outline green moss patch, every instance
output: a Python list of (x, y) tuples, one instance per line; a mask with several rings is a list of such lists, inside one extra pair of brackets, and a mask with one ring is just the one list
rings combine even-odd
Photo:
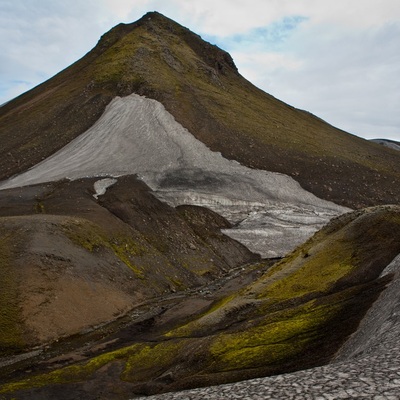
[(225, 371), (239, 369), (254, 368), (282, 363), (294, 357), (305, 350), (309, 344), (313, 342), (319, 334), (319, 330), (331, 319), (335, 317), (341, 306), (337, 304), (330, 306), (318, 306), (312, 301), (299, 307), (274, 314), (268, 317), (258, 325), (241, 332), (219, 335), (210, 348), (211, 354), (215, 360), (214, 369)]
[(268, 299), (273, 302), (293, 299), (311, 295), (316, 296), (329, 292), (336, 287), (350, 285), (370, 280), (376, 279), (382, 270), (400, 250), (400, 208), (393, 206), (387, 207), (383, 206), (367, 209), (344, 215), (334, 220), (291, 254), (273, 267), (257, 282), (248, 291), (255, 291), (260, 299)]
[(137, 352), (140, 352), (143, 346), (139, 344), (134, 345), (98, 356), (85, 363), (72, 365), (64, 368), (55, 370), (48, 373), (37, 375), (17, 382), (13, 382), (0, 386), (0, 394), (14, 392), (20, 390), (42, 387), (48, 385), (59, 384), (83, 381), (87, 379), (95, 372), (105, 365), (111, 362), (124, 359)]
[(341, 278), (353, 270), (356, 266), (351, 258), (351, 254), (347, 254), (340, 246), (336, 246), (332, 244), (328, 244), (326, 249), (317, 253), (315, 256), (311, 256), (302, 262), (298, 260), (294, 261), (301, 262), (301, 266), (288, 273), (286, 277), (279, 279), (268, 285), (261, 295), (261, 297), (276, 300), (292, 299), (313, 293), (326, 291)]
[(185, 343), (184, 341), (178, 342), (168, 341), (157, 344), (139, 343), (114, 351), (103, 354), (92, 359), (84, 363), (73, 365), (46, 373), (34, 376), (17, 382), (13, 382), (0, 386), (0, 394), (11, 393), (16, 391), (42, 387), (57, 384), (64, 384), (83, 381), (89, 379), (97, 371), (104, 366), (113, 362), (120, 361), (126, 364), (120, 379), (130, 382), (137, 382), (148, 379), (171, 366)]
[(144, 381), (150, 377), (154, 377), (158, 375), (174, 365), (176, 360), (179, 356), (181, 349), (185, 346), (185, 341), (181, 340), (182, 341), (166, 341), (152, 346), (148, 345), (142, 347), (141, 351), (129, 356), (126, 363), (125, 369), (122, 375), (121, 379), (131, 382), (137, 382)]
[(210, 315), (221, 309), (234, 299), (237, 295), (230, 295), (216, 302), (214, 302), (208, 310), (201, 314), (196, 316), (196, 319), (186, 324), (174, 329), (170, 331), (165, 334), (166, 337), (187, 337), (191, 335), (198, 330), (202, 330), (204, 328), (202, 322), (202, 318)]
[(138, 278), (144, 279), (144, 275), (143, 270), (135, 265), (133, 259), (135, 257), (139, 257), (145, 254), (146, 250), (144, 246), (134, 241), (131, 237), (127, 236), (118, 235), (110, 237), (98, 226), (89, 221), (75, 218), (63, 224), (63, 230), (70, 240), (89, 251), (109, 250), (135, 273)]

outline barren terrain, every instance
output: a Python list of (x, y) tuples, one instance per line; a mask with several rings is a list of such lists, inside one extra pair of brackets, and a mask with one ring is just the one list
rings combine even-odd
[(178, 123), (159, 102), (133, 94), (123, 98), (117, 98), (110, 103), (102, 117), (91, 128), (55, 154), (24, 173), (0, 184), (0, 190), (9, 188), (59, 180), (107, 176), (116, 177), (135, 174), (149, 186), (158, 198), (173, 206), (185, 204), (205, 206), (222, 215), (236, 226), (223, 232), (265, 257), (281, 257), (301, 243), (333, 217), (350, 210), (319, 198), (304, 190), (293, 178), (282, 174), (248, 168), (236, 162), (225, 159), (220, 154), (211, 151)]

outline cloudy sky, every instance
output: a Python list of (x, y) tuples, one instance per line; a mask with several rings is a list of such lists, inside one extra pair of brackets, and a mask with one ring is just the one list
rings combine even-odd
[(309, 111), (341, 129), (366, 138), (382, 137), (400, 140), (400, 0), (67, 0), (0, 0), (0, 104), (39, 84), (81, 57), (93, 47), (101, 35), (119, 22), (133, 22), (149, 11), (158, 11), (187, 27), (212, 43), (231, 53), (241, 74), (267, 92), (292, 105)]

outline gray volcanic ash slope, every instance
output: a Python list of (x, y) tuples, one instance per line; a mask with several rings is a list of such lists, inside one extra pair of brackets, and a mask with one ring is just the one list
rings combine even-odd
[(349, 210), (333, 203), (320, 199), (301, 188), (298, 183), (287, 175), (248, 168), (222, 157), (220, 153), (212, 152), (178, 123), (159, 102), (134, 94), (123, 98), (116, 98), (110, 103), (102, 117), (90, 129), (53, 155), (28, 171), (1, 184), (0, 189), (9, 188), (59, 180), (65, 178), (74, 179), (86, 177), (117, 176), (136, 174), (153, 189), (158, 197), (173, 206), (186, 204), (206, 206), (219, 213), (236, 225), (234, 229), (224, 230), (228, 235), (240, 241), (253, 251), (269, 257), (282, 256), (306, 239), (331, 218)]

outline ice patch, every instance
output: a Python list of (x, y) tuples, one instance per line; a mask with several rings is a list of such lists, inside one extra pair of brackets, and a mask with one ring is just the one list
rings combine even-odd
[(99, 180), (94, 183), (94, 189), (96, 193), (92, 196), (96, 199), (98, 199), (98, 197), (105, 194), (107, 189), (107, 188), (111, 186), (117, 182), (117, 179), (113, 178), (106, 178)]
[[(331, 218), (349, 210), (327, 201), (322, 200), (302, 188), (297, 182), (287, 175), (248, 168), (235, 161), (224, 159), (220, 152), (213, 152), (177, 122), (161, 103), (133, 94), (122, 98), (117, 97), (112, 100), (99, 120), (89, 129), (55, 154), (23, 173), (0, 184), (1, 189), (59, 180), (68, 176), (72, 179), (87, 177), (118, 176), (136, 174), (152, 189), (157, 197), (171, 205), (188, 204), (205, 206), (222, 215), (236, 226), (228, 234), (263, 256), (276, 255), (282, 256), (305, 240)], [(96, 190), (96, 197), (103, 193)]]

